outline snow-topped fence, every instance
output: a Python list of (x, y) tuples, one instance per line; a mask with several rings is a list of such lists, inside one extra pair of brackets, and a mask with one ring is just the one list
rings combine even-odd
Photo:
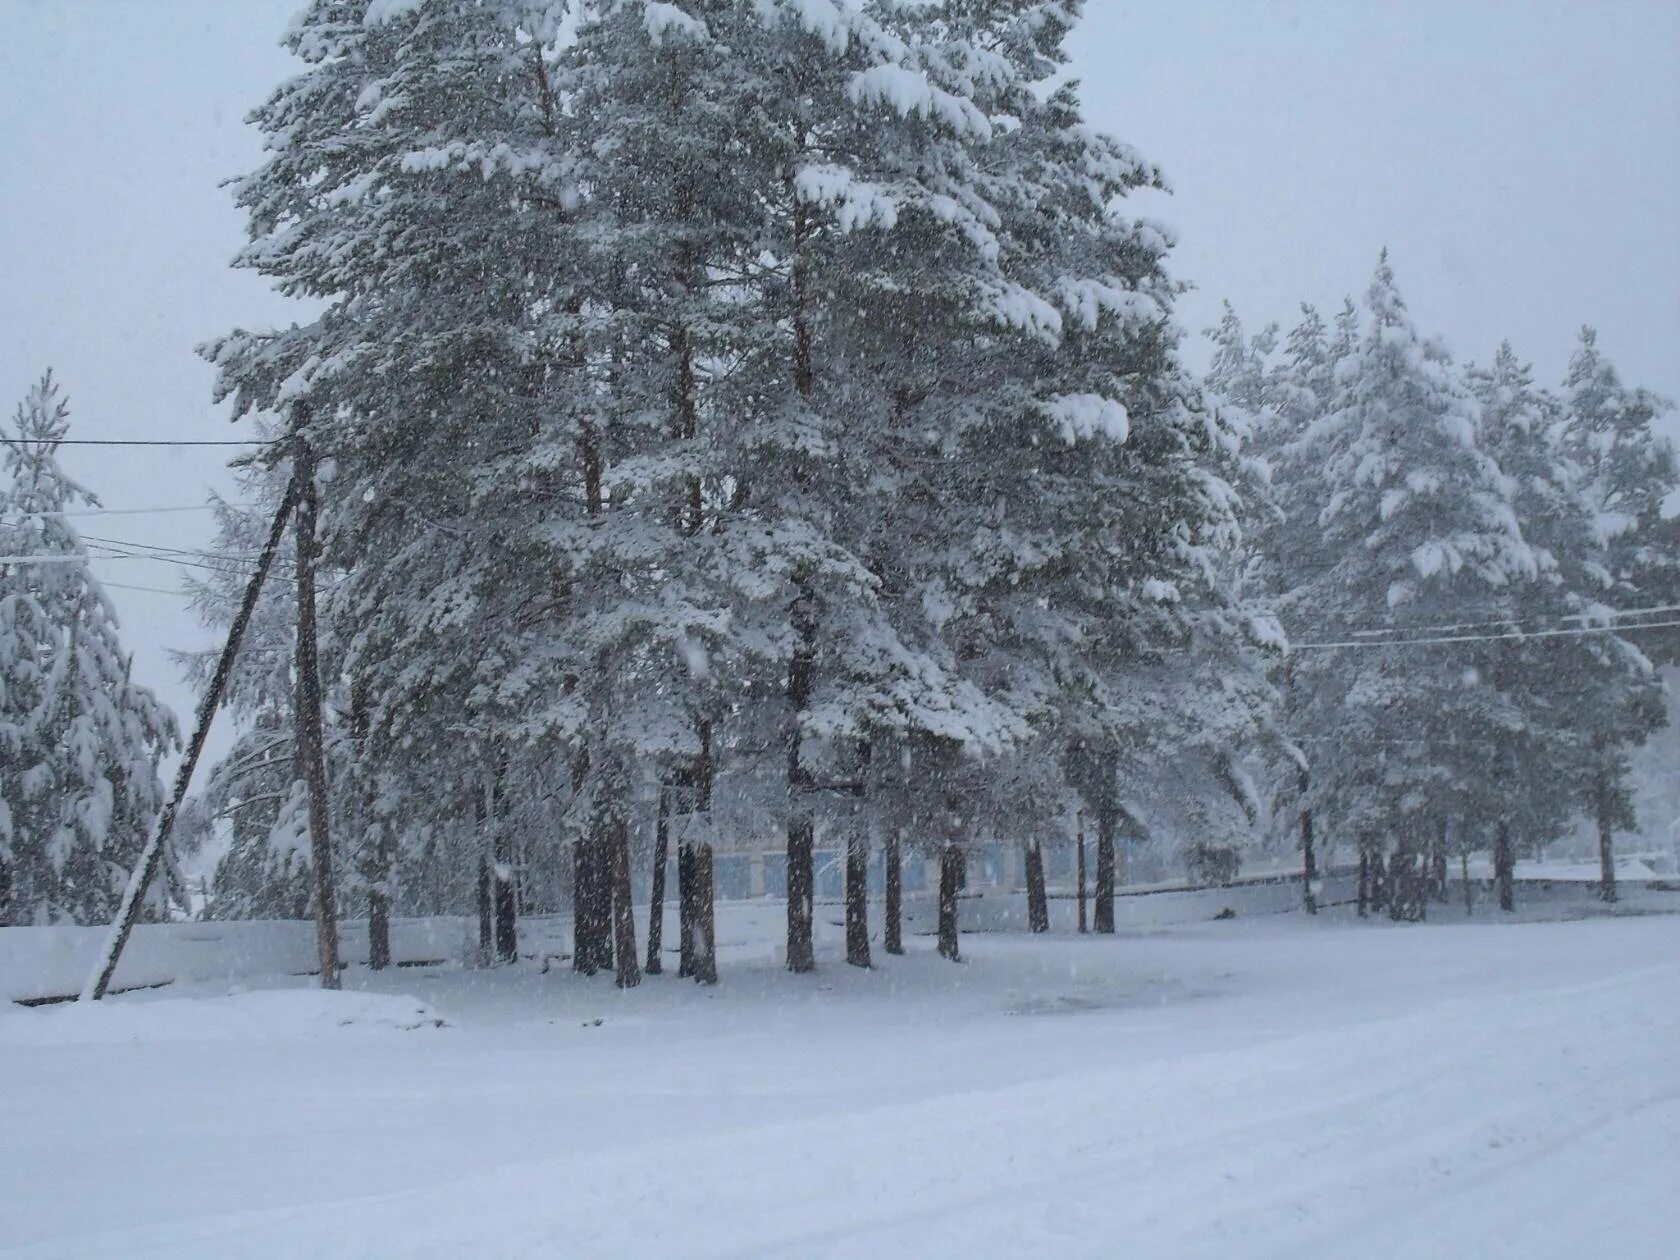
[[(317, 965), (313, 922), (264, 920), (140, 924), (116, 970), (113, 991), (196, 982), (221, 982), (314, 974)], [(1217, 920), (1292, 913), (1300, 910), (1300, 877), (1294, 873), (1247, 876), (1229, 885), (1195, 887), (1179, 883), (1117, 888), (1114, 919), (1121, 934)], [(78, 993), (105, 939), (106, 927), (0, 927), (0, 990), (8, 1000), (27, 1002), (65, 1000)], [(469, 961), (476, 956), (478, 923), (465, 917), (394, 919), (391, 946), (395, 965)], [(779, 897), (719, 902), (720, 952), (744, 958), (774, 953), (782, 916)], [(1518, 880), (1521, 917), (1569, 917), (1600, 912), (1595, 884), (1543, 876)], [(960, 917), (963, 932), (1026, 932), (1028, 915), (1023, 891), (981, 887), (961, 896)], [(519, 923), (520, 953), (545, 964), (569, 958), (571, 929), (568, 915), (524, 918)], [(1680, 913), (1680, 889), (1671, 879), (1626, 886), (1623, 911)], [(903, 907), (905, 936), (931, 935), (936, 921), (936, 895), (929, 891), (906, 894)], [(1319, 901), (1322, 907), (1350, 906), (1356, 896), (1352, 874), (1337, 870), (1320, 882)], [(1077, 904), (1070, 888), (1052, 886), (1048, 893), (1052, 931), (1074, 931)], [(340, 925), (340, 954), (347, 963), (367, 958), (366, 921), (350, 920)], [(1431, 905), (1430, 917), (1450, 922), (1463, 918), (1463, 885), (1454, 878), (1445, 904)], [(1478, 919), (1490, 915), (1493, 902), (1491, 884), (1473, 873), (1472, 890)], [(837, 926), (843, 909), (837, 900), (819, 898), (818, 919)], [(667, 941), (675, 941), (674, 904), (667, 903)], [(645, 931), (646, 906), (638, 907), (638, 935)], [(872, 908), (872, 925), (878, 929), (878, 911)]]
[[(186, 982), (312, 974), (317, 966), (314, 921), (251, 920), (138, 924), (113, 976), (112, 992)], [(36, 1001), (68, 998), (79, 992), (109, 933), (105, 926), (0, 927), (0, 988), (11, 1001)], [(460, 958), (466, 950), (469, 928), (476, 942), (476, 926), (461, 918), (396, 919), (391, 926), (393, 961), (399, 964)], [(340, 925), (340, 953), (347, 961), (367, 958), (366, 921), (349, 921)]]

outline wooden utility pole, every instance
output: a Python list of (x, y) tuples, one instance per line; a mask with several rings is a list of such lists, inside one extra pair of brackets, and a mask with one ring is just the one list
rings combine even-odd
[(307, 792), (313, 892), (321, 989), (339, 989), (335, 891), (331, 861), (328, 796), (324, 757), (316, 619), (314, 571), (317, 507), (313, 455), (306, 438), (300, 433), (294, 438), (294, 480), (297, 486), (296, 526), (297, 608), (296, 656), (297, 692), (296, 740)]
[(145, 893), (160, 864), (181, 803), (187, 791), (246, 630), (297, 500), (298, 486), (295, 472), (276, 514), (209, 685), (197, 708), (194, 730), (177, 771), (172, 797), (161, 811), (134, 870), (104, 948), (80, 996), (83, 1001), (98, 1001), (105, 995), (142, 906)]

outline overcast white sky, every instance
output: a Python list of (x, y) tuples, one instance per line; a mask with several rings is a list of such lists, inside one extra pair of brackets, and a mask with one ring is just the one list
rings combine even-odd
[[(1090, 0), (1076, 51), (1090, 117), (1165, 167), (1176, 192), (1145, 207), (1178, 230), (1177, 274), (1198, 286), (1181, 308), (1186, 326), (1199, 332), (1228, 295), (1252, 324), (1292, 317), (1303, 298), (1327, 307), (1362, 290), (1381, 246), (1388, 245), (1415, 318), (1463, 357), (1485, 357), (1507, 336), (1548, 381), (1560, 377), (1578, 326), (1591, 321), (1627, 378), (1677, 396), (1680, 383), (1680, 3), (1662, 0)], [(241, 116), (292, 68), (276, 41), (300, 0), (0, 0), (0, 403), (6, 415), (44, 365), (59, 372), (81, 437), (228, 437), (229, 426), (210, 400), (210, 374), (192, 347), (233, 325), (285, 320), (285, 304), (226, 262), (241, 242), (242, 224), (219, 180), (251, 168), (261, 155)], [(66, 452), (65, 464), (116, 509), (199, 504), (228, 452), (85, 450)], [(189, 720), (193, 703), (166, 651), (205, 640), (178, 596), (115, 589), (137, 671)], [(83, 521), (88, 534), (188, 547), (207, 542), (204, 513)], [(180, 571), (156, 562), (109, 560), (95, 566), (109, 581), (174, 589)]]

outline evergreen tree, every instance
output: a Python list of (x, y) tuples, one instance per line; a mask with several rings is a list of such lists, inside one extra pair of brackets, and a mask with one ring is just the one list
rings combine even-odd
[[(1680, 469), (1672, 444), (1653, 427), (1671, 405), (1647, 391), (1625, 386), (1598, 348), (1595, 332), (1584, 328), (1565, 381), (1561, 443), (1578, 468), (1580, 491), (1598, 546), (1580, 562), (1584, 575), (1597, 585), (1593, 594), (1611, 609), (1632, 610), (1680, 603), (1680, 554), (1673, 525), (1663, 518), (1663, 504), (1680, 486)], [(1616, 900), (1613, 833), (1637, 826), (1632, 813), (1629, 752), (1667, 720), (1661, 680), (1646, 655), (1623, 634), (1594, 637), (1579, 668), (1588, 680), (1579, 714), (1590, 762), (1585, 795), (1598, 834), (1603, 898)]]
[[(175, 722), (150, 691), (132, 682), (130, 658), (121, 649), (116, 612), (90, 568), (85, 546), (65, 513), (99, 502), (63, 472), (57, 455), (68, 428), (69, 410), (49, 372), (29, 391), (4, 438), (8, 485), (0, 502), (0, 802), (0, 923), (101, 923), (110, 919), (163, 798), (157, 763), (178, 743)], [(150, 907), (161, 909), (162, 889), (155, 889)]]
[(1476, 409), (1442, 350), (1421, 340), (1406, 313), (1385, 254), (1366, 297), (1367, 324), (1356, 346), (1337, 367), (1333, 403), (1284, 453), (1289, 475), (1285, 524), (1275, 537), (1275, 559), (1283, 571), (1281, 607), (1296, 642), (1345, 641), (1350, 630), (1385, 630), (1369, 642), (1300, 651), (1292, 659), (1290, 730), (1312, 732), (1310, 805), (1356, 839), (1363, 868), (1376, 877), (1393, 867), (1397, 914), (1421, 914), (1420, 876), (1433, 819), (1462, 812), (1464, 784), (1485, 774), (1482, 734), (1510, 722), (1507, 698), (1489, 681), (1475, 645), (1402, 645), (1409, 629), (1497, 618), (1510, 585), (1534, 578), (1537, 562), (1519, 530), (1499, 468), (1480, 446)]

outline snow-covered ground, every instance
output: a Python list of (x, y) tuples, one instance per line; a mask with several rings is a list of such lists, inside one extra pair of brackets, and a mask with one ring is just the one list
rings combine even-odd
[(351, 974), (349, 993), (315, 994), (300, 980), (173, 987), (89, 1007), (8, 1008), (0, 1017), (0, 1254), (31, 1256), (870, 1256), (1672, 1256), (1680, 1204), (1680, 918), (1662, 915), (1406, 927), (1284, 915), (1136, 931), (1114, 938), (965, 936), (963, 966), (937, 960), (925, 937), (865, 974), (838, 962), (838, 928), (825, 916), (821, 973), (792, 978), (774, 964), (775, 906), (722, 906), (726, 982), (712, 990), (660, 976), (631, 993), (533, 965), (476, 974), (452, 967)]

